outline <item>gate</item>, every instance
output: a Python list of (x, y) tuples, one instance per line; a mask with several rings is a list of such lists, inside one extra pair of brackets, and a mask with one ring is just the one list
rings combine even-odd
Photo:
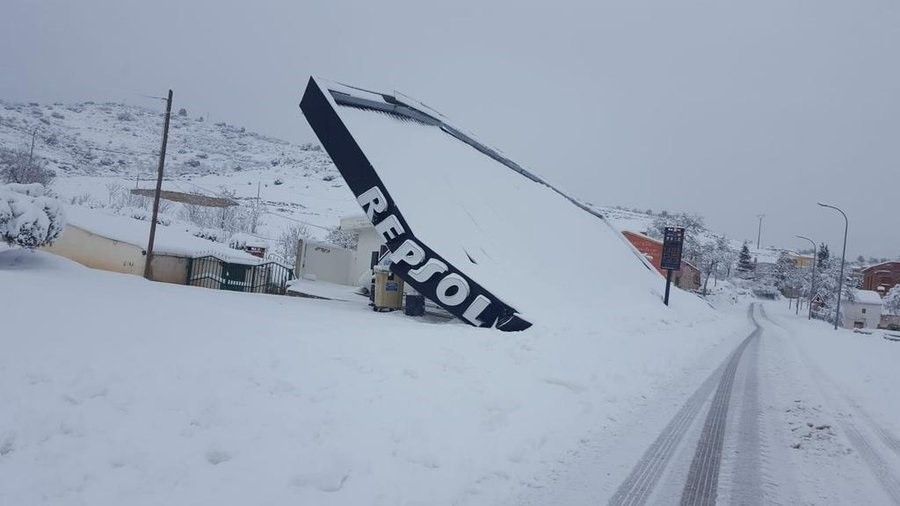
[(246, 292), (276, 294), (285, 294), (288, 280), (293, 279), (293, 270), (277, 262), (266, 262), (258, 264), (247, 264), (239, 262), (230, 262), (212, 255), (208, 255), (191, 259), (188, 268), (188, 285), (216, 289)]

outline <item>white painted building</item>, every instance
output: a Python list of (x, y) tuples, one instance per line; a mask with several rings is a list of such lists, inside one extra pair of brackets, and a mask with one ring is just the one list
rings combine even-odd
[(850, 301), (845, 298), (842, 301), (843, 325), (847, 328), (876, 328), (880, 325), (883, 305), (880, 295), (876, 291), (853, 289), (854, 300)]
[(368, 287), (370, 282), (372, 255), (374, 251), (380, 253), (385, 246), (385, 242), (365, 215), (343, 217), (340, 222), (340, 230), (348, 232), (356, 233), (358, 237), (357, 247), (349, 267), (350, 271), (349, 276), (352, 285)]
[[(143, 276), (146, 259), (146, 250), (150, 226), (149, 222), (137, 220), (128, 217), (109, 214), (103, 211), (74, 206), (66, 208), (67, 223), (62, 235), (54, 244), (43, 249), (52, 253), (68, 258), (88, 267), (109, 271)], [(159, 225), (156, 229), (154, 253), (151, 265), (151, 280), (180, 284), (188, 284), (191, 258), (207, 255), (215, 256), (227, 262), (251, 265), (259, 264), (261, 260), (243, 251), (235, 250), (223, 244), (196, 237), (176, 227)]]

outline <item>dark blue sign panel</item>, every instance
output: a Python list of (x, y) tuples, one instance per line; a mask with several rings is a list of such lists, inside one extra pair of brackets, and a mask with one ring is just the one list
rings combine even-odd
[(384, 239), (391, 255), (391, 270), (423, 295), (467, 323), (483, 327), (494, 327), (506, 331), (518, 331), (530, 327), (531, 323), (521, 318), (515, 309), (506, 304), (448, 262), (416, 237), (372, 165), (342, 120), (327, 96), (328, 91), (311, 78), (304, 93), (300, 106), (311, 127), (328, 153), (379, 235)]
[(681, 264), (684, 236), (685, 229), (680, 227), (666, 227), (664, 231), (663, 251), (661, 261), (661, 268), (669, 270), (680, 270)]

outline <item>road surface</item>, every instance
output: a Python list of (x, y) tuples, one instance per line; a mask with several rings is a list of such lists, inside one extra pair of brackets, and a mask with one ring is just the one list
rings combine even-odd
[[(864, 341), (849, 332), (831, 333), (819, 322), (809, 322), (788, 313), (778, 303), (753, 304), (746, 310), (750, 324), (746, 334), (735, 340), (727, 357), (672, 410), (663, 400), (629, 431), (619, 433), (603, 444), (595, 443), (572, 453), (577, 457), (562, 461), (549, 482), (515, 501), (524, 504), (590, 504), (631, 505), (654, 504), (708, 505), (717, 504), (900, 504), (900, 421), (890, 414), (897, 413), (900, 397), (891, 386), (878, 385), (878, 375), (865, 370), (871, 357), (874, 369), (880, 362), (867, 354), (898, 354), (900, 343), (891, 347), (868, 335)], [(854, 390), (854, 385), (888, 393), (880, 404)], [(834, 364), (855, 363), (859, 365), (849, 373)]]

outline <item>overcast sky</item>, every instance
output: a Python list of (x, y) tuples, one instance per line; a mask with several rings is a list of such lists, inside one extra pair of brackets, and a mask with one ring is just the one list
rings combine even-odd
[(297, 106), (310, 73), (370, 88), (402, 91), (432, 106), (520, 162), (583, 199), (602, 204), (703, 213), (710, 227), (739, 239), (756, 239), (757, 214), (764, 212), (763, 245), (803, 247), (793, 234), (806, 234), (839, 250), (844, 223), (837, 213), (815, 206), (818, 199), (843, 207), (851, 219), (848, 255), (900, 256), (900, 2), (859, 0), (649, 1), (521, 2), (397, 2), (162, 0), (3, 0), (0, 18), (0, 97), (22, 101), (116, 100), (159, 107), (139, 94), (161, 95), (173, 87), (177, 107), (297, 142), (314, 139)]

